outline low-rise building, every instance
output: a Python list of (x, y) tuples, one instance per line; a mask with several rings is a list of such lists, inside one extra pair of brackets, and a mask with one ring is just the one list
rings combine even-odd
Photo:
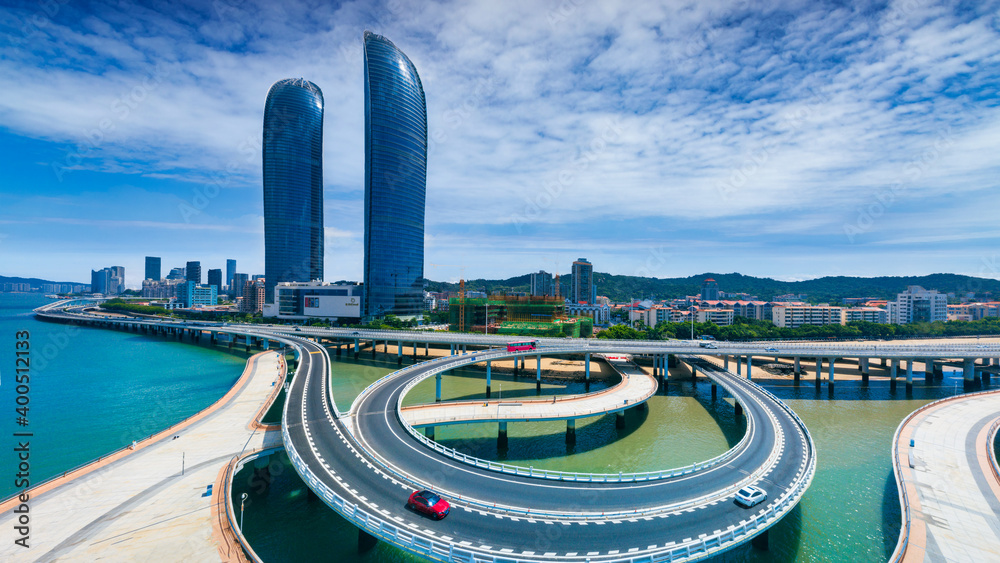
[(570, 303), (566, 303), (566, 314), (571, 317), (587, 317), (593, 320), (594, 325), (606, 325), (610, 323), (610, 305), (593, 305)]
[(209, 285), (201, 284), (191, 281), (186, 281), (181, 283), (177, 284), (177, 294), (176, 301), (181, 308), (196, 308), (213, 307), (217, 305), (217, 289), (215, 285)]
[(263, 311), (264, 316), (292, 320), (304, 320), (318, 318), (334, 321), (346, 321), (360, 320), (362, 313), (363, 285), (358, 283), (346, 283), (334, 284), (315, 281), (313, 282), (281, 282), (274, 287), (274, 303), (265, 305)]
[(816, 325), (843, 324), (843, 308), (826, 304), (820, 305), (788, 304), (775, 304), (772, 308), (772, 322), (779, 327), (796, 328), (805, 325)]
[(888, 323), (888, 313), (886, 309), (875, 307), (851, 307), (843, 310), (843, 323), (861, 321), (882, 324)]

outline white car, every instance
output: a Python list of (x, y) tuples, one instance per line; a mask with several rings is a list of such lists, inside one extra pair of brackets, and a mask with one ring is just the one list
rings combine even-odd
[(762, 488), (755, 486), (747, 486), (742, 488), (736, 493), (735, 498), (736, 504), (749, 508), (766, 501), (767, 499), (767, 494)]

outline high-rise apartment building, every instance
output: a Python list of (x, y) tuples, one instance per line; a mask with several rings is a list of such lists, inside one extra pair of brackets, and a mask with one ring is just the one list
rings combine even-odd
[(263, 181), (265, 260), (265, 302), (273, 302), (273, 289), (277, 283), (286, 282), (322, 280), (324, 255), (322, 161), (322, 143), (324, 104), (322, 92), (315, 84), (300, 78), (279, 80), (270, 88), (265, 102), (263, 126)]
[(209, 269), (207, 273), (207, 285), (214, 285), (216, 288), (216, 294), (220, 293), (223, 286), (222, 281), (222, 269)]
[(424, 227), (426, 188), (427, 137), (426, 100), (416, 67), (405, 54), (385, 37), (366, 31), (363, 36), (364, 42), (365, 108), (364, 304), (367, 316), (382, 316), (389, 313), (405, 317), (420, 316), (423, 308)]
[(161, 280), (161, 257), (153, 257), (147, 256), (145, 259), (145, 266), (144, 279), (155, 280)]
[(232, 291), (233, 284), (233, 280), (236, 270), (237, 265), (235, 259), (227, 259), (226, 264), (226, 272), (225, 285), (230, 288), (230, 291)]
[(552, 274), (546, 272), (543, 270), (538, 271), (540, 272), (530, 274), (530, 296), (554, 296), (554, 291), (553, 278)]
[(947, 296), (935, 290), (927, 290), (920, 286), (909, 286), (905, 292), (898, 294), (895, 302), (888, 302), (889, 319), (891, 323), (903, 324), (919, 322), (947, 321)]
[(100, 293), (104, 295), (119, 295), (125, 290), (125, 268), (121, 266), (114, 266), (91, 272), (91, 291), (94, 293)]
[(250, 275), (243, 273), (234, 273), (232, 281), (230, 285), (230, 297), (235, 299), (237, 297), (242, 295), (246, 282), (250, 280)]
[(186, 281), (194, 282), (196, 284), (201, 284), (202, 276), (200, 261), (189, 261), (186, 263), (185, 276)]
[(706, 301), (718, 301), (720, 298), (720, 293), (718, 283), (713, 278), (708, 278), (703, 281), (701, 288), (701, 300)]
[(572, 263), (572, 269), (573, 282), (572, 293), (572, 299), (573, 303), (588, 304), (594, 303), (596, 299), (596, 289), (593, 282), (593, 267), (591, 263), (584, 258), (580, 258)]
[(167, 280), (186, 280), (186, 269), (182, 267), (176, 267), (171, 269), (169, 274), (166, 277)]

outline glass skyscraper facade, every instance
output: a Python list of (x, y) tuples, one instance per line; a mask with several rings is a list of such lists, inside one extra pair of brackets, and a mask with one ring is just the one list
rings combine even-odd
[(427, 130), (425, 95), (416, 68), (406, 55), (385, 37), (366, 31), (364, 37), (365, 107), (365, 196), (364, 303), (366, 316), (382, 316), (389, 313), (408, 317), (421, 315), (423, 308), (424, 225), (426, 184)]
[(147, 256), (145, 259), (145, 266), (144, 279), (159, 280), (161, 279), (161, 257), (153, 257)]
[(280, 282), (305, 282), (323, 279), (324, 264), (322, 157), (322, 136), (324, 101), (321, 90), (314, 84), (303, 79), (285, 79), (277, 82), (270, 88), (265, 103), (263, 127), (263, 176), (265, 255), (265, 302), (273, 303), (275, 285)]

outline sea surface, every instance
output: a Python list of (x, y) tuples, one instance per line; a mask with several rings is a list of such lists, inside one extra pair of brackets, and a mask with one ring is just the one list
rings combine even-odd
[[(0, 293), (0, 499), (15, 493), (13, 448), (26, 438), (12, 436), (16, 432), (30, 432), (30, 478), (32, 485), (155, 433), (202, 410), (223, 396), (241, 375), (246, 362), (245, 356), (144, 335), (36, 321), (31, 309), (53, 301), (38, 294)], [(30, 356), (26, 426), (18, 424), (16, 373), (16, 332), (27, 331)]]

